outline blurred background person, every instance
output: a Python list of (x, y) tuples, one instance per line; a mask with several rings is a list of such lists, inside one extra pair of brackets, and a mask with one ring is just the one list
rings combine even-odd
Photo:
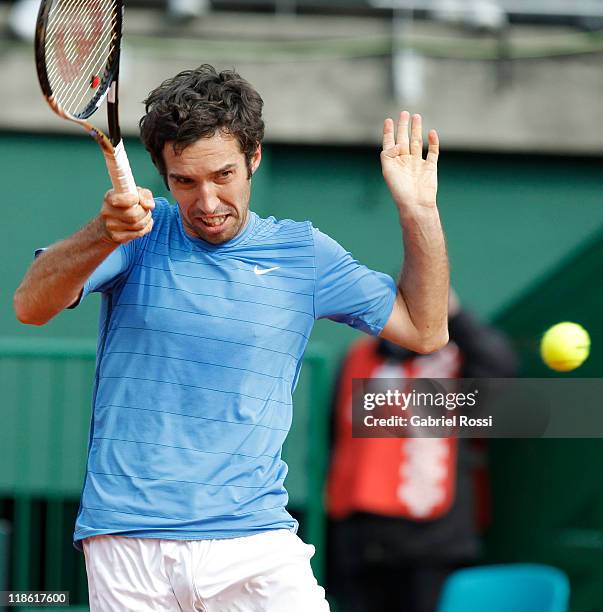
[(361, 339), (352, 345), (344, 360), (337, 383), (333, 417), (334, 440), (328, 485), (329, 541), (329, 590), (343, 612), (435, 612), (443, 581), (455, 568), (476, 562), (479, 556), (479, 532), (487, 520), (487, 484), (483, 456), (483, 441), (451, 438), (352, 438), (352, 378), (438, 378), (509, 377), (514, 375), (516, 359), (509, 342), (501, 333), (477, 320), (472, 313), (462, 307), (455, 293), (451, 292), (449, 308), (450, 344), (433, 354), (421, 355), (402, 349), (383, 339)]

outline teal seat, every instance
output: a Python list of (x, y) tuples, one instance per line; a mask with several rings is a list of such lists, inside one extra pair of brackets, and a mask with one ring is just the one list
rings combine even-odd
[(459, 570), (453, 573), (446, 581), (437, 612), (514, 612), (567, 612), (569, 600), (569, 580), (561, 570), (550, 566), (534, 564), (508, 564), (477, 567)]

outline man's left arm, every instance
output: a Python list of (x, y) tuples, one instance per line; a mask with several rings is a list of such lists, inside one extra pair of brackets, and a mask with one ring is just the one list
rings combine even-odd
[(384, 124), (381, 160), (383, 175), (398, 211), (402, 232), (404, 248), (404, 261), (398, 284), (398, 291), (391, 314), (380, 335), (388, 340), (419, 353), (434, 352), (448, 342), (447, 313), (449, 282), (449, 269), (445, 240), (436, 203), (437, 185), (437, 164), (439, 152), (439, 139), (435, 130), (430, 130), (427, 157), (423, 159), (422, 123), (420, 115), (413, 115), (409, 138), (410, 114), (404, 110), (400, 115), (395, 135), (393, 121), (387, 118)]

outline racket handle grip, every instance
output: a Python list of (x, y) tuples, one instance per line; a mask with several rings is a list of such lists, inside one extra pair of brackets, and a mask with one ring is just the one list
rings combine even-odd
[(132, 173), (124, 145), (122, 139), (114, 149), (114, 152), (103, 151), (111, 181), (114, 189), (118, 193), (130, 193), (137, 194), (136, 184)]

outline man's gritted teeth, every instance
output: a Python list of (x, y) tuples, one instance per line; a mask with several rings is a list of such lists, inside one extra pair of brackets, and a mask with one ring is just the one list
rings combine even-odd
[(200, 217), (201, 221), (208, 227), (216, 227), (221, 225), (225, 222), (229, 215), (225, 214), (225, 215), (206, 217), (207, 216)]

